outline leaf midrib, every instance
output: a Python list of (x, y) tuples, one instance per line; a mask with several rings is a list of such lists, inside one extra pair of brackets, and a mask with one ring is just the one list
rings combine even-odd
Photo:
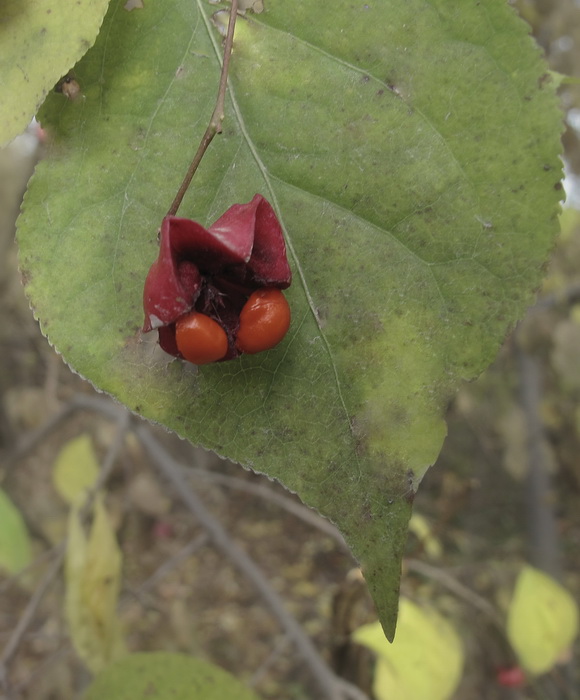
[[(231, 81), (228, 81), (228, 94), (242, 135), (263, 178), (271, 198), (271, 203), (283, 228), (285, 239), (299, 277), (311, 314), (318, 329), (330, 362), (334, 377), (338, 397), (352, 438), (355, 439), (354, 431), (349, 412), (343, 394), (337, 364), (334, 358), (330, 344), (320, 322), (312, 295), (309, 289), (304, 271), (301, 265), (291, 237), (284, 223), (284, 219), (270, 177), (269, 171), (261, 159), (246, 127)], [(195, 0), (199, 11), (204, 21), (209, 38), (220, 66), (222, 65), (222, 55), (209, 19), (200, 0)], [(360, 471), (360, 462), (358, 454), (353, 450), (355, 461)]]

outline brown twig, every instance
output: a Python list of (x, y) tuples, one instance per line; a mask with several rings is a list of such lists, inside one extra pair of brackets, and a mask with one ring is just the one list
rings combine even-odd
[[(26, 632), (43, 597), (61, 569), (66, 553), (67, 542), (65, 538), (57, 547), (54, 552), (55, 558), (52, 564), (36, 588), (2, 652), (0, 656), (0, 686), (7, 687), (7, 665), (17, 651)], [(97, 480), (86, 496), (81, 509), (81, 514), (86, 516), (99, 489), (101, 489), (110, 475), (113, 467), (121, 449), (129, 426), (130, 415), (124, 410), (116, 410), (115, 415), (118, 422), (118, 428), (115, 438), (109, 447), (101, 466)], [(69, 415), (77, 405), (74, 399), (58, 414), (59, 422), (64, 414)], [(36, 441), (37, 434), (47, 434), (54, 428), (54, 421), (50, 420), (34, 436)]]
[(115, 421), (119, 421), (122, 415), (127, 413), (127, 409), (119, 404), (110, 399), (98, 396), (94, 396), (83, 394), (77, 394), (71, 401), (74, 408), (100, 413)]
[(75, 409), (75, 406), (72, 401), (62, 407), (60, 411), (51, 417), (38, 428), (27, 433), (20, 439), (12, 451), (7, 454), (3, 460), (4, 478), (16, 463), (23, 459), (29, 454), (49, 435), (58, 428), (61, 423), (68, 418)]
[[(368, 700), (367, 695), (351, 684), (337, 677), (326, 664), (299, 624), (285, 609), (282, 601), (255, 564), (246, 553), (235, 545), (223, 527), (209, 512), (187, 482), (185, 475), (188, 471), (186, 467), (174, 461), (167, 451), (153, 438), (146, 426), (138, 426), (136, 433), (159, 469), (173, 484), (188, 507), (200, 521), (215, 544), (223, 551), (254, 585), (284, 629), (288, 637), (295, 645), (314, 675), (325, 697), (331, 700)], [(60, 420), (77, 409), (94, 411), (120, 422), (119, 431), (103, 463), (101, 485), (110, 471), (116, 455), (121, 448), (129, 420), (129, 413), (106, 398), (78, 395), (64, 407)], [(247, 490), (276, 502), (280, 501), (280, 505), (341, 542), (341, 537), (330, 523), (322, 520), (305, 508), (267, 489), (247, 484), (241, 480), (225, 477), (212, 479), (232, 487)], [(87, 498), (94, 498), (92, 490)], [(48, 433), (43, 427), (43, 435)], [(162, 567), (161, 576), (166, 569)]]
[(110, 476), (116, 461), (122, 448), (128, 431), (130, 426), (130, 414), (126, 411), (121, 411), (118, 417), (117, 431), (113, 441), (108, 449), (102, 464), (97, 478), (94, 484), (88, 491), (84, 502), (80, 511), (80, 516), (83, 520), (88, 516), (96, 495), (104, 486)]
[(0, 596), (8, 590), (20, 580), (35, 569), (42, 565), (44, 562), (49, 561), (57, 554), (62, 542), (40, 553), (32, 562), (22, 569), (15, 573), (4, 579), (0, 585)]
[(225, 98), (227, 83), (238, 5), (238, 0), (232, 0), (227, 32), (224, 47), (224, 55), (223, 59), (216, 105), (207, 128), (203, 136), (193, 159), (178, 191), (168, 211), (167, 216), (175, 215), (198, 167), (210, 144), (215, 136), (222, 131), (222, 123), (224, 118)]
[(454, 594), (482, 612), (500, 631), (504, 636), (505, 632), (505, 623), (500, 615), (492, 604), (469, 588), (461, 583), (455, 578), (443, 570), (420, 560), (412, 559), (407, 559), (404, 563), (407, 569), (437, 582)]
[(580, 301), (580, 284), (573, 283), (563, 289), (544, 295), (537, 300), (535, 305), (531, 307), (530, 311), (535, 312), (560, 306), (570, 306)]
[(359, 689), (339, 679), (328, 666), (294, 617), (287, 612), (282, 601), (252, 559), (234, 543), (228, 533), (206, 508), (199, 496), (194, 492), (184, 475), (184, 467), (175, 461), (165, 449), (152, 435), (148, 428), (143, 425), (137, 427), (136, 434), (146, 449), (151, 460), (162, 474), (168, 479), (192, 514), (197, 518), (211, 538), (215, 546), (221, 550), (254, 586), (296, 647), (315, 678), (324, 697), (330, 700), (343, 700), (347, 698), (354, 700), (368, 700), (366, 695)]
[(24, 435), (12, 451), (7, 454), (2, 461), (5, 475), (18, 462), (26, 457), (45, 439), (54, 431), (73, 413), (78, 410), (86, 410), (99, 412), (114, 420), (120, 420), (122, 415), (127, 413), (126, 409), (107, 399), (81, 394), (77, 394), (61, 408), (59, 412), (52, 416), (39, 427)]
[[(171, 557), (166, 560), (155, 570), (151, 576), (141, 583), (137, 589), (133, 591), (127, 591), (127, 594), (138, 599), (150, 590), (160, 581), (183, 562), (206, 545), (209, 541), (209, 536), (204, 532), (199, 535), (189, 542)], [(127, 601), (121, 601), (122, 608)]]
[(37, 610), (44, 596), (55, 579), (63, 564), (66, 549), (64, 541), (58, 548), (53, 562), (44, 575), (28, 602), (0, 656), (0, 686), (6, 688), (7, 684), (7, 667), (12, 658), (17, 651), (23, 637), (32, 621)]
[(518, 343), (516, 347), (520, 388), (520, 400), (526, 423), (526, 441), (528, 464), (526, 479), (527, 497), (526, 501), (531, 563), (557, 580), (561, 579), (562, 571), (560, 556), (560, 546), (556, 518), (550, 497), (551, 489), (551, 481), (546, 460), (546, 439), (544, 425), (540, 414), (541, 404), (541, 372), (539, 362)]
[(287, 636), (283, 635), (274, 641), (272, 649), (260, 665), (254, 672), (248, 681), (249, 687), (253, 688), (259, 685), (266, 676), (268, 672), (275, 664), (282, 655), (286, 654), (290, 641)]
[(229, 488), (248, 493), (273, 503), (295, 516), (310, 526), (315, 528), (331, 538), (344, 550), (350, 554), (351, 551), (338, 529), (330, 522), (311, 509), (283, 495), (277, 493), (267, 485), (252, 483), (240, 478), (218, 473), (197, 467), (191, 467), (183, 465), (185, 476), (200, 477), (209, 481)]

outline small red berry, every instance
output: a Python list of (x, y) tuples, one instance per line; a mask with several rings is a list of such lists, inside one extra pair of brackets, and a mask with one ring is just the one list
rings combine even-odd
[(172, 525), (168, 521), (162, 520), (158, 520), (154, 523), (152, 531), (153, 535), (156, 539), (163, 540), (173, 538), (175, 534)]
[(237, 349), (243, 353), (254, 354), (272, 348), (282, 340), (289, 329), (291, 316), (289, 305), (281, 291), (276, 288), (264, 288), (253, 292), (240, 313), (240, 323), (236, 341)]
[(524, 671), (518, 666), (514, 666), (510, 667), (505, 667), (498, 670), (496, 676), (498, 684), (505, 687), (520, 688), (524, 687), (526, 683), (526, 679)]
[(183, 316), (176, 321), (175, 328), (175, 337), (178, 350), (186, 360), (197, 365), (207, 364), (222, 359), (228, 351), (228, 340), (225, 331), (218, 323), (208, 316), (199, 312), (193, 311)]

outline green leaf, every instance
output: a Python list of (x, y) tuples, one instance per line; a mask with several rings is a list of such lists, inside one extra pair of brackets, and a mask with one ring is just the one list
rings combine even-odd
[(147, 3), (142, 11), (127, 13), (114, 2), (97, 43), (76, 68), (86, 99), (72, 104), (49, 97), (40, 115), (52, 138), (47, 160), (37, 168), (19, 225), (21, 262), (28, 293), (45, 334), (78, 372), (140, 413), (213, 450), (278, 479), (338, 525), (361, 562), (387, 634), (394, 634), (401, 556), (415, 487), (437, 455), (446, 432), (443, 413), (460, 380), (474, 377), (491, 361), (505, 333), (529, 303), (557, 229), (560, 115), (552, 84), (526, 26), (503, 1), (402, 0), (368, 4), (337, 0), (330, 11), (320, 0), (268, 0), (261, 14), (239, 19), (224, 130), (208, 151), (179, 213), (208, 225), (232, 204), (262, 193), (273, 203), (285, 228), (295, 280), (287, 295), (294, 321), (285, 341), (272, 351), (198, 369), (159, 357), (154, 341), (140, 337), (142, 284), (157, 251), (157, 230), (209, 120), (217, 88), (222, 39), (209, 20), (213, 8), (201, 1), (177, 0), (171, 4)]
[(31, 563), (31, 549), (30, 538), (21, 514), (3, 490), (0, 489), (0, 569), (6, 573), (13, 574), (20, 571)]
[(63, 446), (56, 458), (53, 468), (52, 477), (54, 485), (59, 494), (70, 506), (86, 496), (87, 491), (95, 482), (99, 473), (99, 466), (89, 434), (83, 434), (71, 440)]
[(366, 624), (354, 631), (353, 640), (371, 649), (379, 657), (376, 669), (373, 690), (377, 700), (425, 700), (446, 700), (452, 696), (461, 678), (464, 658), (462, 643), (453, 627), (432, 608), (419, 606), (405, 598), (401, 598), (396, 638), (392, 644), (388, 642), (379, 623)]
[(577, 603), (567, 590), (549, 576), (527, 565), (519, 574), (508, 613), (507, 630), (508, 638), (518, 656), (523, 667), (532, 674), (540, 674), (550, 670), (570, 647), (578, 634), (579, 614)]
[(179, 654), (157, 652), (132, 654), (113, 664), (99, 674), (83, 696), (83, 700), (133, 700), (137, 698), (146, 698), (150, 700), (190, 700), (196, 698), (207, 700), (224, 700), (224, 698), (236, 698), (236, 700), (258, 700), (257, 696), (224, 670), (206, 661)]
[(3, 0), (0, 4), (0, 44), (2, 48), (0, 59), (0, 146), (4, 145), (25, 129), (49, 91), (55, 84), (94, 43), (110, 0), (25, 0)]

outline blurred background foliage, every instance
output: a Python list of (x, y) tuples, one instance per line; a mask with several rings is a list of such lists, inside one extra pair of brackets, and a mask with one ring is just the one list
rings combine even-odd
[[(575, 0), (517, 0), (514, 4), (523, 18), (531, 25), (533, 33), (538, 43), (544, 50), (551, 69), (564, 75), (580, 79), (580, 4)], [(567, 165), (575, 175), (580, 174), (580, 82), (571, 82), (562, 86), (560, 92), (563, 108), (566, 114), (567, 129), (563, 139)]]

